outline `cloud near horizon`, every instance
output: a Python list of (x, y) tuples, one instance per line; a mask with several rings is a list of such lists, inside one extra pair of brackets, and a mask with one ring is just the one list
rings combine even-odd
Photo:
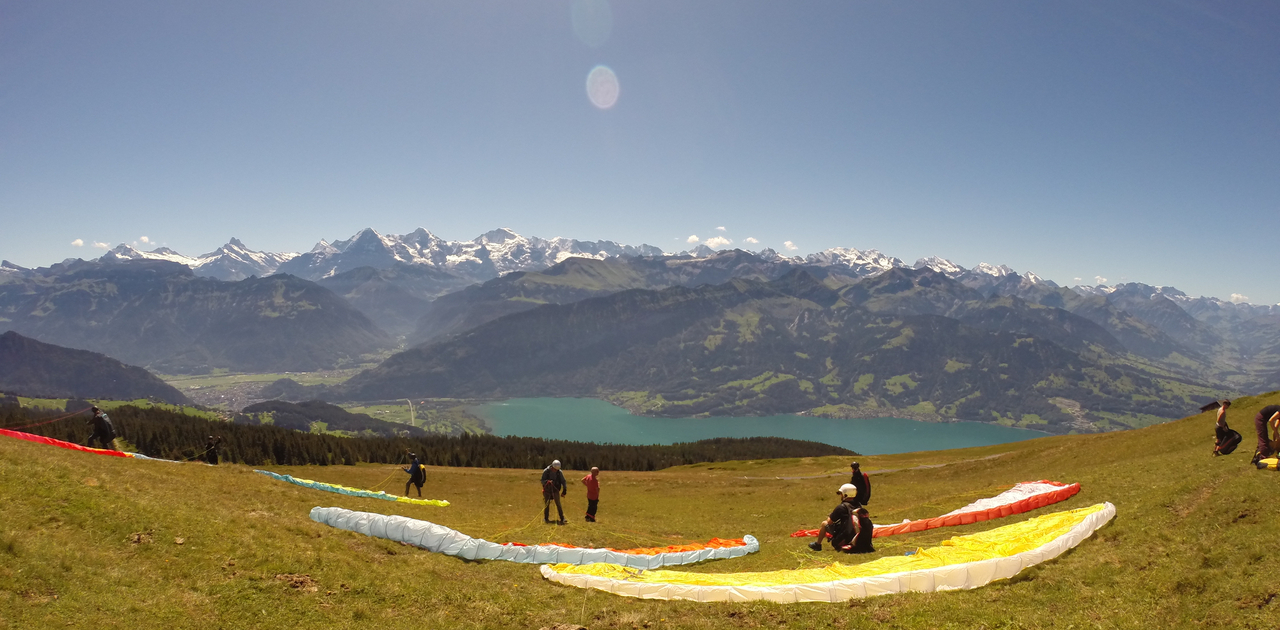
[(110, 244), (103, 242), (96, 242), (93, 243), (93, 247), (103, 249), (109, 249), (111, 248)]
[(152, 241), (148, 237), (144, 235), (139, 237), (139, 241), (144, 244), (150, 244), (151, 242)]
[(700, 242), (699, 241), (699, 237), (695, 235), (690, 235), (686, 240), (686, 242), (691, 244)]
[(715, 228), (718, 231), (723, 232), (727, 231), (727, 228), (723, 226), (719, 226)]
[(1095, 276), (1095, 284), (1099, 285), (1103, 285), (1107, 282), (1107, 278), (1103, 277), (1099, 275), (1100, 276)]
[(755, 244), (759, 243), (758, 239), (757, 239), (753, 237), (748, 237), (743, 241), (751, 244)]
[(717, 248), (726, 246), (733, 243), (733, 241), (724, 237), (716, 236), (706, 240), (705, 243), (708, 247)]
[(75, 247), (83, 247), (84, 243), (83, 239), (77, 238), (77, 239), (72, 240), (71, 245)]
[(784, 247), (789, 251), (793, 251), (798, 249), (798, 246), (793, 243), (793, 242), (788, 240), (783, 243)]
[(1245, 303), (1249, 302), (1249, 297), (1242, 294), (1236, 293), (1232, 293), (1230, 297), (1230, 302), (1238, 304)]

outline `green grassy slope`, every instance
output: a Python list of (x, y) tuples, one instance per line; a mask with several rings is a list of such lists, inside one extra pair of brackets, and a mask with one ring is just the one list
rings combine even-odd
[[(644, 601), (546, 583), (532, 565), (459, 560), (314, 524), (306, 516), (312, 505), (336, 506), (429, 519), (490, 540), (629, 547), (754, 534), (763, 542), (760, 554), (699, 565), (693, 570), (723, 572), (802, 567), (864, 559), (811, 553), (789, 532), (816, 524), (829, 509), (848, 462), (835, 458), (709, 464), (649, 473), (603, 472), (601, 523), (589, 527), (579, 519), (585, 500), (580, 484), (569, 488), (569, 527), (542, 526), (536, 471), (435, 468), (424, 495), (454, 502), (444, 509), (338, 496), (276, 482), (243, 468), (122, 460), (0, 438), (0, 628), (75, 627), (219, 627), (538, 628), (562, 621), (597, 628), (888, 627), (952, 628), (1209, 627), (1274, 628), (1280, 608), (1273, 553), (1280, 526), (1276, 498), (1280, 475), (1248, 466), (1248, 452), (1211, 458), (1212, 416), (1205, 415), (1129, 432), (1054, 437), (994, 447), (861, 458), (864, 469), (874, 473), (873, 517), (878, 523), (933, 516), (998, 492), (1018, 480), (1052, 479), (1083, 484), (1082, 494), (1058, 506), (1005, 520), (877, 540), (878, 556), (891, 555), (1053, 510), (1110, 501), (1118, 507), (1118, 518), (1071, 553), (1003, 582), (967, 592), (895, 595), (841, 604), (708, 604)], [(370, 488), (385, 479), (393, 492), (405, 477), (391, 466), (277, 469), (320, 480)], [(1236, 401), (1229, 420), (1248, 436), (1256, 409), (1280, 401), (1279, 393)]]

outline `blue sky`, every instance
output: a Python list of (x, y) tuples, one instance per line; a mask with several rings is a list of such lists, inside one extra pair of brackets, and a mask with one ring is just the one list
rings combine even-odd
[[(423, 226), (446, 239), (468, 239), (501, 225), (527, 235), (601, 239), (685, 250), (688, 236), (722, 236), (738, 246), (803, 254), (838, 246), (875, 249), (908, 261), (935, 254), (969, 267), (983, 261), (1035, 272), (1063, 284), (1134, 281), (1178, 286), (1192, 295), (1247, 296), (1255, 303), (1280, 303), (1275, 247), (1280, 227), (1280, 4), (1264, 1), (891, 2), (886, 0), (814, 2), (587, 0), (570, 1), (368, 2), (15, 2), (0, 0), (0, 257), (28, 267), (101, 254), (92, 244), (147, 240), (194, 256), (237, 236), (253, 249), (300, 252), (368, 227), (397, 235)], [(617, 103), (604, 110), (587, 98), (587, 75), (604, 65), (618, 78)]]

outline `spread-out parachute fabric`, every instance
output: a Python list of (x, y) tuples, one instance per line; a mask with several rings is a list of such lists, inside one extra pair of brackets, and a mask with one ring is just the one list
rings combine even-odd
[(689, 564), (715, 559), (738, 557), (760, 550), (758, 540), (749, 535), (734, 540), (713, 539), (707, 543), (641, 549), (581, 548), (557, 544), (526, 545), (514, 543), (500, 544), (472, 537), (442, 525), (406, 517), (382, 515), (333, 507), (314, 507), (310, 514), (312, 520), (341, 529), (413, 545), (430, 551), (472, 560), (500, 560), (533, 564), (556, 563), (568, 565), (591, 563), (606, 563), (640, 569)]
[(351, 496), (371, 498), (420, 505), (444, 507), (450, 505), (447, 500), (424, 499), (415, 499), (385, 493), (381, 491), (377, 492), (299, 478), (263, 470), (255, 470), (255, 472), (271, 477), (278, 480), (309, 488)]
[[(1033, 482), (1022, 482), (996, 496), (982, 499), (941, 516), (887, 525), (875, 524), (873, 532), (874, 538), (923, 531), (936, 528), (971, 524), (1022, 513), (1066, 500), (1081, 491), (1079, 483), (1067, 484), (1054, 481), (1042, 480)], [(813, 537), (818, 535), (817, 529), (795, 531), (790, 537)]]
[(926, 592), (979, 588), (995, 580), (1009, 578), (1028, 567), (1052, 559), (1074, 547), (1114, 517), (1116, 508), (1108, 502), (1084, 508), (1049, 514), (977, 534), (954, 537), (932, 548), (922, 550), (913, 555), (886, 557), (858, 565), (833, 564), (825, 568), (725, 574), (687, 572), (667, 570), (645, 571), (609, 564), (575, 566), (568, 564), (545, 565), (540, 568), (544, 578), (571, 586), (594, 588), (625, 596), (652, 599), (682, 599), (698, 601), (734, 601), (765, 600), (783, 603), (816, 601), (832, 602), (907, 591)]
[(41, 444), (49, 445), (71, 450), (75, 450), (89, 453), (116, 457), (131, 458), (178, 463), (171, 460), (150, 457), (140, 454), (107, 449), (93, 448), (39, 435), (4, 429), (0, 429), (0, 435)]

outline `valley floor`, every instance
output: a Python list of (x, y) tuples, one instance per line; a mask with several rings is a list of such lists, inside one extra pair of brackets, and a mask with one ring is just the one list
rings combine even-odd
[[(811, 552), (789, 532), (815, 526), (830, 509), (849, 462), (839, 458), (718, 463), (651, 472), (602, 472), (600, 524), (584, 524), (581, 473), (569, 473), (568, 527), (543, 526), (537, 470), (433, 468), (423, 496), (452, 501), (447, 509), (333, 495), (277, 482), (243, 467), (128, 460), (77, 453), (0, 437), (0, 628), (246, 628), (250, 627), (539, 628), (562, 622), (596, 628), (890, 627), (949, 628), (1150, 628), (1188, 627), (1275, 628), (1280, 618), (1280, 596), (1273, 553), (1280, 532), (1279, 475), (1249, 466), (1249, 443), (1231, 457), (1211, 458), (1212, 417), (1204, 415), (1134, 431), (1048, 438), (982, 448), (859, 458), (873, 479), (872, 519), (882, 523), (939, 515), (1028, 479), (1082, 483), (1083, 492), (1063, 504), (1002, 520), (876, 540), (878, 552), (868, 559)], [(759, 554), (694, 566), (696, 572), (738, 572), (858, 562), (935, 545), (947, 538), (1105, 500), (1117, 505), (1118, 518), (1065, 556), (974, 591), (886, 596), (837, 604), (708, 604), (636, 600), (546, 582), (533, 565), (469, 562), (322, 526), (307, 518), (312, 506), (334, 506), (431, 520), (487, 540), (620, 547), (662, 545), (752, 534), (762, 541)], [(359, 487), (402, 491), (405, 475), (392, 466), (272, 468), (278, 472)], [(1230, 421), (1244, 434), (1257, 408), (1280, 400), (1277, 394), (1235, 401)]]

